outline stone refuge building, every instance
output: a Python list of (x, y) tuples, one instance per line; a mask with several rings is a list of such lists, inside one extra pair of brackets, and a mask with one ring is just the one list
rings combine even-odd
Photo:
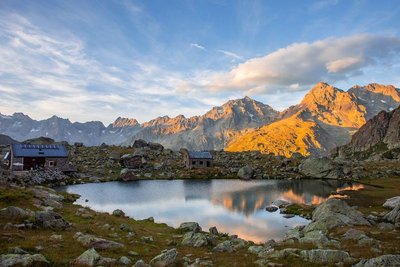
[(185, 149), (182, 149), (181, 152), (183, 153), (185, 166), (190, 169), (195, 168), (204, 168), (213, 167), (213, 158), (212, 154), (208, 151), (189, 151)]
[(69, 165), (68, 160), (68, 152), (64, 145), (48, 145), (26, 144), (11, 144), (11, 148), (9, 153), (5, 157), (8, 165), (11, 171), (18, 171), (41, 170), (59, 170), (65, 172), (72, 172), (76, 171), (76, 167)]

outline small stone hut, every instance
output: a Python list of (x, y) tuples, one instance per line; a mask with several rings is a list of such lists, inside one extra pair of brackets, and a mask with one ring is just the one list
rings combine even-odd
[(68, 153), (66, 149), (63, 145), (49, 145), (27, 144), (12, 144), (11, 149), (7, 156), (8, 165), (11, 171), (45, 170), (58, 170), (67, 172), (70, 171), (77, 171), (68, 164)]
[(212, 154), (208, 151), (189, 151), (185, 149), (181, 150), (184, 156), (184, 162), (186, 167), (190, 169), (195, 168), (206, 168), (213, 167), (213, 158)]

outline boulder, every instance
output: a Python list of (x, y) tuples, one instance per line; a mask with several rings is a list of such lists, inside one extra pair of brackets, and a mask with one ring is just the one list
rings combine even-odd
[(161, 151), (160, 152), (164, 150), (164, 148), (161, 144), (157, 143), (150, 142), (149, 141), (148, 146), (151, 150)]
[(266, 207), (266, 211), (270, 212), (274, 212), (278, 210), (278, 207), (276, 206), (271, 205)]
[(389, 223), (381, 222), (383, 223), (379, 223), (377, 226), (379, 230), (384, 231), (391, 231), (395, 229), (395, 226), (393, 224)]
[(366, 236), (364, 231), (359, 230), (351, 228), (343, 235), (343, 238), (346, 240), (358, 240), (365, 236)]
[(45, 211), (42, 211), (36, 212), (35, 217), (35, 225), (41, 228), (48, 229), (65, 229), (71, 226), (71, 224), (65, 220), (64, 219), (61, 215), (53, 211), (49, 210)]
[(0, 219), (11, 222), (20, 222), (33, 218), (35, 215), (35, 213), (29, 210), (25, 210), (21, 208), (14, 206), (10, 206), (0, 210)]
[(200, 247), (207, 246), (208, 244), (208, 240), (206, 235), (201, 233), (189, 232), (183, 236), (182, 243), (182, 245), (185, 245), (195, 247)]
[(219, 233), (216, 227), (214, 226), (215, 227), (210, 227), (209, 229), (209, 233), (213, 235), (219, 235)]
[(122, 256), (119, 260), (118, 262), (122, 265), (126, 266), (127, 265), (131, 265), (132, 262), (131, 261), (128, 257), (124, 256)]
[(342, 167), (332, 160), (325, 157), (321, 158), (313, 157), (309, 157), (301, 163), (298, 170), (306, 176), (316, 178), (328, 178), (335, 179), (343, 177), (343, 172)]
[(317, 230), (322, 230), (326, 231), (334, 228), (340, 226), (344, 226), (363, 225), (370, 226), (370, 223), (363, 217), (362, 213), (351, 207), (345, 202), (339, 199), (329, 199), (318, 206), (314, 211), (312, 215), (313, 222), (306, 226), (304, 230), (306, 232)]
[(213, 248), (213, 251), (216, 252), (226, 252), (230, 253), (233, 252), (233, 246), (232, 242), (227, 240), (227, 241), (222, 242), (218, 244), (218, 245)]
[(111, 249), (120, 248), (124, 247), (124, 245), (120, 243), (114, 241), (108, 240), (91, 235), (87, 234), (84, 234), (80, 232), (78, 232), (74, 235), (74, 239), (75, 239), (83, 245), (87, 247), (98, 249)]
[(354, 267), (396, 267), (400, 266), (400, 255), (384, 255), (374, 258), (361, 260), (360, 262), (353, 266)]
[(177, 250), (174, 248), (169, 250), (168, 250), (153, 258), (150, 262), (150, 266), (153, 267), (165, 267), (173, 265), (176, 261), (176, 258), (178, 254)]
[(182, 230), (184, 232), (201, 232), (202, 229), (201, 229), (200, 225), (196, 222), (184, 222), (183, 224), (182, 222), (178, 229)]
[(43, 255), (39, 254), (29, 255), (31, 254), (2, 254), (4, 255), (0, 255), (0, 266), (4, 267), (19, 266), (50, 266), (50, 264)]
[(101, 257), (94, 248), (91, 248), (82, 253), (79, 257), (75, 259), (72, 263), (73, 266), (95, 266), (100, 259)]
[(386, 201), (383, 205), (383, 207), (390, 209), (394, 209), (397, 205), (400, 205), (400, 196), (396, 196), (386, 200)]
[(148, 144), (145, 140), (141, 139), (137, 139), (139, 140), (135, 140), (132, 146), (132, 147), (137, 148), (143, 148), (148, 146)]
[(275, 200), (270, 204), (273, 206), (275, 206), (280, 208), (284, 206), (286, 206), (292, 203), (289, 202), (284, 200), (278, 199), (279, 200)]
[(400, 224), (400, 204), (399, 204), (383, 217), (383, 219), (393, 223), (396, 225)]
[(150, 265), (146, 264), (143, 260), (139, 260), (135, 263), (134, 267), (147, 267)]
[(237, 174), (240, 179), (248, 180), (252, 178), (254, 174), (254, 171), (252, 167), (247, 165), (247, 166), (240, 168)]
[(250, 246), (248, 249), (248, 251), (249, 253), (258, 255), (259, 253), (265, 249), (264, 246)]
[(117, 209), (113, 211), (112, 214), (112, 215), (117, 217), (121, 217), (125, 216), (125, 214), (122, 210), (118, 209)]
[(343, 251), (339, 250), (323, 249), (313, 249), (311, 250), (303, 250), (300, 252), (300, 256), (306, 261), (319, 264), (323, 264), (344, 263), (348, 263), (353, 261), (353, 259), (348, 252)]

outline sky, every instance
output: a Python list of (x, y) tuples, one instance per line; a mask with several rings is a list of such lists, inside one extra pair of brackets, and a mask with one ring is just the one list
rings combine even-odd
[(309, 1), (285, 0), (279, 1), (253, 0), (144, 0), (140, 1), (108, 0), (91, 1), (87, 0), (50, 1), (46, 0), (0, 0), (0, 114), (23, 112), (36, 119), (43, 119), (55, 115), (75, 121), (99, 120), (107, 124), (119, 117), (137, 118), (141, 123), (162, 115), (173, 117), (182, 114), (186, 116), (201, 115), (214, 106), (218, 106), (229, 100), (248, 96), (280, 110), (298, 103), (317, 82), (323, 81), (345, 90), (356, 84), (363, 85), (374, 82), (400, 87), (400, 5), (398, 0), (321, 0)]

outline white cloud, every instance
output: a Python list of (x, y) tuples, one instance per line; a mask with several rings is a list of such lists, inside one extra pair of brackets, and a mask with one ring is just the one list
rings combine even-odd
[(327, 69), (329, 73), (336, 73), (343, 72), (350, 69), (354, 68), (361, 65), (363, 62), (364, 61), (363, 58), (352, 57), (348, 57), (346, 58), (340, 59), (329, 62), (326, 65), (326, 69)]
[[(378, 67), (395, 61), (400, 56), (400, 38), (395, 36), (379, 36), (367, 34), (361, 34), (348, 37), (336, 38), (330, 38), (309, 43), (295, 43), (284, 48), (279, 49), (265, 56), (250, 59), (236, 66), (227, 72), (214, 73), (208, 80), (202, 82), (202, 86), (207, 88), (212, 91), (255, 91), (273, 92), (280, 89), (287, 90), (304, 90), (319, 81), (323, 80), (331, 82), (343, 81), (351, 77), (362, 73), (363, 68), (373, 66)], [(294, 84), (298, 84), (298, 86), (291, 86)]]
[(192, 47), (195, 48), (202, 50), (206, 50), (205, 47), (199, 44), (195, 43), (191, 43), (190, 45), (191, 49)]
[(309, 10), (313, 12), (321, 11), (321, 10), (337, 5), (339, 2), (339, 0), (319, 0), (321, 1), (316, 1), (310, 6)]
[(243, 58), (243, 57), (233, 52), (228, 51), (224, 50), (218, 50), (216, 51), (224, 54), (224, 55), (238, 60), (242, 60)]

